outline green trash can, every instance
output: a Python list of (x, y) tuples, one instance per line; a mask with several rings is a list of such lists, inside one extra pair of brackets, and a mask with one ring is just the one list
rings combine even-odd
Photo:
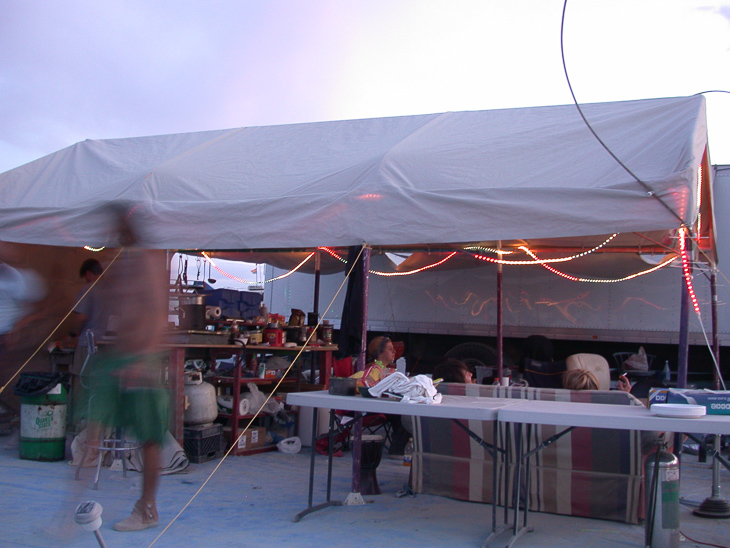
[(41, 373), (22, 373), (20, 378), (14, 389), (15, 394), (20, 396), (21, 409), (20, 420), (20, 439), (19, 450), (21, 459), (44, 461), (57, 461), (65, 459), (65, 451), (68, 390), (68, 373)]

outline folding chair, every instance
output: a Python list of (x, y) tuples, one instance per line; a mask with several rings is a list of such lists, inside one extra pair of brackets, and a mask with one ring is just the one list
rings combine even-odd
[[(363, 434), (383, 436), (385, 443), (385, 447), (389, 449), (391, 441), (391, 427), (386, 414), (373, 414), (363, 413), (362, 419)], [(335, 410), (335, 427), (337, 431), (334, 436), (335, 444), (334, 451), (348, 449), (351, 430), (354, 423), (352, 419), (355, 413)], [(347, 357), (333, 362), (334, 377), (350, 377), (353, 373), (353, 367), (352, 358)], [(319, 437), (316, 449), (322, 454), (326, 454), (327, 450), (328, 437), (326, 434)]]

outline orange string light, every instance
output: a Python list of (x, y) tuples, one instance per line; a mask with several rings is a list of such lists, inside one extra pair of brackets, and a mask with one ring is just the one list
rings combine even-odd
[[(528, 260), (511, 260), (499, 259), (476, 254), (473, 254), (474, 257), (485, 262), (490, 262), (498, 264), (511, 265), (529, 265), (550, 263), (567, 262), (590, 254), (600, 249), (606, 245), (611, 241), (618, 236), (618, 233), (614, 233), (602, 243), (589, 250), (570, 256), (550, 259)], [(525, 246), (521, 246), (517, 248), (523, 251), (529, 255), (530, 253), (529, 249)], [(473, 248), (465, 248), (468, 249), (475, 249)]]
[[(403, 276), (415, 274), (435, 267), (445, 263), (458, 253), (456, 251), (451, 253), (446, 257), (434, 263), (420, 268), (405, 272), (385, 272), (372, 270), (368, 270), (370, 274), (386, 277)], [(330, 248), (326, 247), (320, 247), (317, 249), (323, 250), (335, 258), (346, 264), (349, 262)]]
[(700, 316), (700, 307), (693, 287), (691, 271), (690, 270), (690, 260), (686, 246), (687, 229), (683, 227), (679, 231), (679, 243), (680, 253), (684, 278), (692, 305), (697, 315)]
[[(203, 257), (209, 262), (212, 267), (225, 276), (238, 282), (244, 284), (254, 284), (259, 282), (244, 280), (226, 272), (217, 265), (215, 263), (206, 252), (202, 252)], [(301, 268), (304, 264), (312, 258), (316, 254), (312, 252), (292, 270), (284, 274), (268, 280), (264, 280), (263, 283), (270, 283), (287, 277), (291, 275)]]
[(548, 264), (540, 263), (538, 257), (531, 251), (525, 248), (525, 252), (535, 259), (535, 264), (540, 264), (546, 269), (555, 274), (571, 281), (590, 283), (616, 283), (625, 281), (654, 272), (669, 265), (676, 260), (675, 256), (663, 262), (656, 266), (649, 269), (620, 278), (612, 279), (590, 278), (584, 278), (573, 276), (558, 270)]

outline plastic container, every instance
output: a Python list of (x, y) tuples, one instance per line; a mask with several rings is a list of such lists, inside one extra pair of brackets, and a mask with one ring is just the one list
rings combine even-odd
[(409, 440), (406, 445), (404, 449), (403, 458), (403, 466), (412, 466), (412, 461), (414, 449), (414, 445), (413, 438), (409, 438)]
[(329, 393), (335, 395), (354, 396), (357, 392), (357, 379), (346, 377), (330, 377), (329, 382)]
[(21, 459), (44, 461), (59, 461), (65, 458), (65, 447), (68, 395), (66, 386), (68, 377), (66, 373), (22, 373), (13, 391), (21, 398), (20, 432), (19, 455)]
[(263, 331), (259, 330), (254, 330), (248, 332), (249, 338), (249, 344), (254, 345), (258, 345), (262, 344), (264, 339), (263, 335)]
[(284, 330), (279, 327), (271, 327), (276, 324), (271, 324), (268, 328), (264, 330), (264, 342), (268, 342), (269, 346), (281, 347), (286, 342)]

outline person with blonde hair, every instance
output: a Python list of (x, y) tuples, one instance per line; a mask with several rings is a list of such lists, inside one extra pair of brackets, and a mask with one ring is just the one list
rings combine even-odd
[(598, 390), (599, 382), (593, 373), (584, 369), (574, 369), (563, 372), (563, 387), (572, 390)]
[[(583, 369), (573, 369), (564, 372), (562, 380), (564, 388), (574, 390), (599, 390), (599, 383), (595, 375), (590, 371)], [(617, 389), (629, 393), (632, 387), (625, 376), (621, 375), (617, 384)]]

